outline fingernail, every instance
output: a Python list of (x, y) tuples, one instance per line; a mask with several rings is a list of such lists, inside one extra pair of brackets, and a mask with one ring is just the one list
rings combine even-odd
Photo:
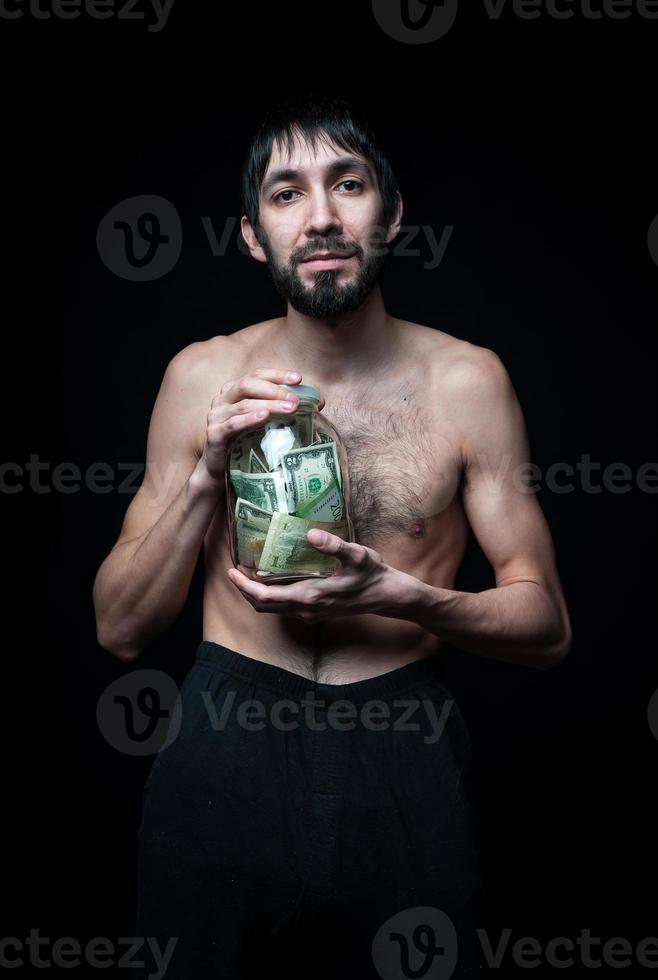
[(312, 529), (310, 532), (311, 539), (313, 543), (321, 545), (325, 543), (326, 537), (325, 532), (318, 529)]
[(287, 380), (291, 382), (295, 382), (299, 380), (301, 376), (298, 372), (289, 372), (287, 375)]

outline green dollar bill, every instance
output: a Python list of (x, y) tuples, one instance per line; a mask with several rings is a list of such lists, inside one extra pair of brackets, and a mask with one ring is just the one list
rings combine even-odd
[(345, 512), (343, 495), (338, 483), (334, 480), (316, 496), (309, 498), (305, 504), (295, 511), (295, 516), (314, 521), (339, 521), (345, 516)]
[(279, 511), (288, 512), (286, 488), (281, 472), (267, 473), (247, 473), (240, 470), (230, 470), (230, 476), (231, 482), (237, 497), (243, 498), (249, 502), (266, 511), (272, 512)]
[(249, 452), (249, 472), (267, 473), (268, 471), (266, 466), (252, 446)]
[(246, 567), (257, 567), (266, 539), (272, 515), (269, 511), (260, 508), (242, 498), (238, 497), (235, 509), (235, 527), (238, 562)]
[(288, 492), (288, 511), (298, 513), (302, 508), (306, 509), (310, 500), (316, 498), (335, 481), (342, 490), (342, 481), (336, 444), (332, 441), (289, 451), (282, 455), (281, 464)]
[(257, 506), (244, 498), (238, 497), (236, 501), (235, 512), (236, 519), (250, 523), (267, 531), (271, 522), (272, 512)]
[(305, 538), (310, 527), (321, 527), (330, 531), (346, 540), (348, 535), (347, 522), (318, 522), (305, 520), (282, 512), (275, 512), (272, 517), (264, 546), (259, 561), (257, 574), (265, 573), (317, 575), (329, 575), (341, 566), (339, 559), (323, 554), (313, 547)]

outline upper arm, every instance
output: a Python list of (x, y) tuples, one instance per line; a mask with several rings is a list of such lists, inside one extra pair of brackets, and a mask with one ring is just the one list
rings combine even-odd
[(205, 424), (205, 416), (200, 417), (198, 392), (203, 370), (204, 356), (204, 342), (195, 342), (178, 352), (167, 365), (154, 403), (148, 431), (144, 479), (127, 509), (119, 536), (114, 548), (130, 540), (139, 538), (153, 526), (179, 492), (195, 468), (201, 450), (199, 446), (200, 419)]
[(541, 585), (556, 604), (568, 635), (570, 631), (568, 614), (556, 566), (555, 553), (549, 528), (531, 485), (529, 441), (521, 408), (510, 378), (498, 355), (486, 348), (476, 348), (477, 353), (469, 363), (457, 369), (462, 408), (463, 502), (466, 515), (478, 542), (494, 571), (497, 587), (519, 581), (531, 581)]

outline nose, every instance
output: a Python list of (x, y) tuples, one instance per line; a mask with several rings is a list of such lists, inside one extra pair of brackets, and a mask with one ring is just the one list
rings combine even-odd
[(305, 229), (306, 236), (310, 239), (317, 237), (323, 238), (330, 234), (342, 234), (342, 223), (330, 199), (324, 191), (311, 195), (308, 214)]

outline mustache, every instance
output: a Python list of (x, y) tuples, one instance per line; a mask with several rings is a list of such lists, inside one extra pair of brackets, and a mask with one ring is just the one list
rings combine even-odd
[(362, 257), (363, 250), (355, 243), (351, 245), (339, 245), (329, 242), (317, 243), (312, 246), (308, 246), (304, 249), (303, 253), (299, 253), (293, 257), (293, 264), (298, 264), (304, 261), (311, 256), (322, 252), (334, 253), (340, 256), (353, 254), (358, 258)]

